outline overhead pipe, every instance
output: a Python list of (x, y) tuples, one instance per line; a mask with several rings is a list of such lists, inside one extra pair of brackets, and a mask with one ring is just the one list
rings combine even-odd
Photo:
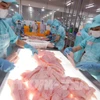
[[(72, 3), (69, 8), (68, 14), (67, 17), (67, 22), (68, 24), (69, 16), (71, 11)], [(70, 0), (71, 2), (73, 1), (71, 0)]]
[(83, 19), (82, 16), (84, 16), (84, 7), (85, 1), (83, 0), (82, 6), (81, 9), (80, 22), (79, 20), (78, 30), (80, 26)]
[(80, 13), (81, 5), (82, 7), (83, 0), (77, 0), (79, 1), (77, 5), (77, 10), (75, 11), (77, 11), (75, 20), (73, 30), (73, 34), (76, 26), (77, 20), (77, 19)]
[(71, 20), (69, 25), (71, 28), (71, 24), (73, 20), (74, 10), (75, 12), (75, 7), (77, 2), (74, 2), (74, 3), (71, 16)]
[(19, 14), (23, 15), (22, 14), (22, 0), (19, 0)]

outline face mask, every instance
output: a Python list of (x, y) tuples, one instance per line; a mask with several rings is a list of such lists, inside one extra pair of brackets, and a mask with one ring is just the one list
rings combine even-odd
[(47, 28), (45, 29), (50, 31), (51, 29), (52, 28), (48, 25), (45, 27)]
[(8, 10), (6, 9), (7, 10), (3, 9), (0, 8), (0, 18), (6, 18), (8, 14)]
[(100, 37), (100, 31), (91, 31), (93, 37), (97, 38)]

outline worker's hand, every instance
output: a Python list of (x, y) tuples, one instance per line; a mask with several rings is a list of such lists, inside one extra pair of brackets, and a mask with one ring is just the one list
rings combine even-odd
[(53, 41), (58, 42), (60, 39), (60, 35), (56, 35), (55, 38), (55, 40)]
[(30, 49), (32, 52), (34, 56), (34, 53), (38, 54), (38, 51), (30, 45), (28, 44), (26, 44), (25, 43), (24, 48)]
[(100, 72), (100, 63), (87, 62), (82, 62), (80, 63), (76, 66), (77, 68), (82, 70), (85, 71), (94, 70)]
[(5, 72), (9, 72), (10, 71), (15, 67), (13, 63), (9, 62), (8, 60), (0, 59), (0, 70), (4, 71)]
[(19, 59), (18, 56), (17, 52), (15, 52), (13, 53), (5, 59), (9, 61), (9, 62), (16, 63), (18, 60)]
[(47, 47), (52, 48), (54, 48), (54, 44), (53, 43), (49, 43)]
[(68, 53), (69, 55), (72, 51), (73, 53), (73, 51), (72, 47), (69, 47), (65, 49), (63, 53), (66, 57)]
[(52, 35), (51, 43), (54, 43), (56, 39), (56, 35)]

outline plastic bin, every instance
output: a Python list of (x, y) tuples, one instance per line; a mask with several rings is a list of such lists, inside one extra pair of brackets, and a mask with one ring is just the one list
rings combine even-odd
[(26, 40), (27, 43), (34, 47), (38, 49), (46, 49), (48, 45), (50, 42), (41, 40), (34, 40), (28, 39), (30, 40)]

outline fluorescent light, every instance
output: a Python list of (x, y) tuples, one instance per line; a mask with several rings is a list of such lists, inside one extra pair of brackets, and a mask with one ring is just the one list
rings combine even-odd
[(32, 12), (33, 12), (33, 8), (31, 7), (29, 7), (29, 11)]
[(96, 12), (100, 12), (100, 8), (99, 7), (96, 11)]
[(71, 3), (68, 3), (67, 6), (71, 5)]
[(44, 12), (46, 10), (43, 8), (40, 10)]
[(92, 6), (87, 6), (86, 9), (88, 9), (94, 7), (94, 5), (90, 5)]
[(52, 15), (52, 12), (50, 12), (50, 15)]
[(59, 9), (58, 7), (57, 11), (61, 10)]
[(19, 6), (20, 5), (16, 5), (17, 9)]
[(93, 18), (89, 18), (89, 20), (93, 20)]
[(66, 6), (68, 6), (74, 3), (75, 2), (71, 2), (71, 0), (67, 2), (66, 1)]
[(89, 4), (85, 6), (90, 6), (95, 4), (93, 3)]
[(11, 9), (11, 11), (14, 11), (14, 9)]
[(87, 5), (86, 4), (86, 9), (94, 7), (94, 3), (92, 3)]
[(68, 0), (70, 1), (66, 2), (66, 4), (71, 3), (71, 0)]

